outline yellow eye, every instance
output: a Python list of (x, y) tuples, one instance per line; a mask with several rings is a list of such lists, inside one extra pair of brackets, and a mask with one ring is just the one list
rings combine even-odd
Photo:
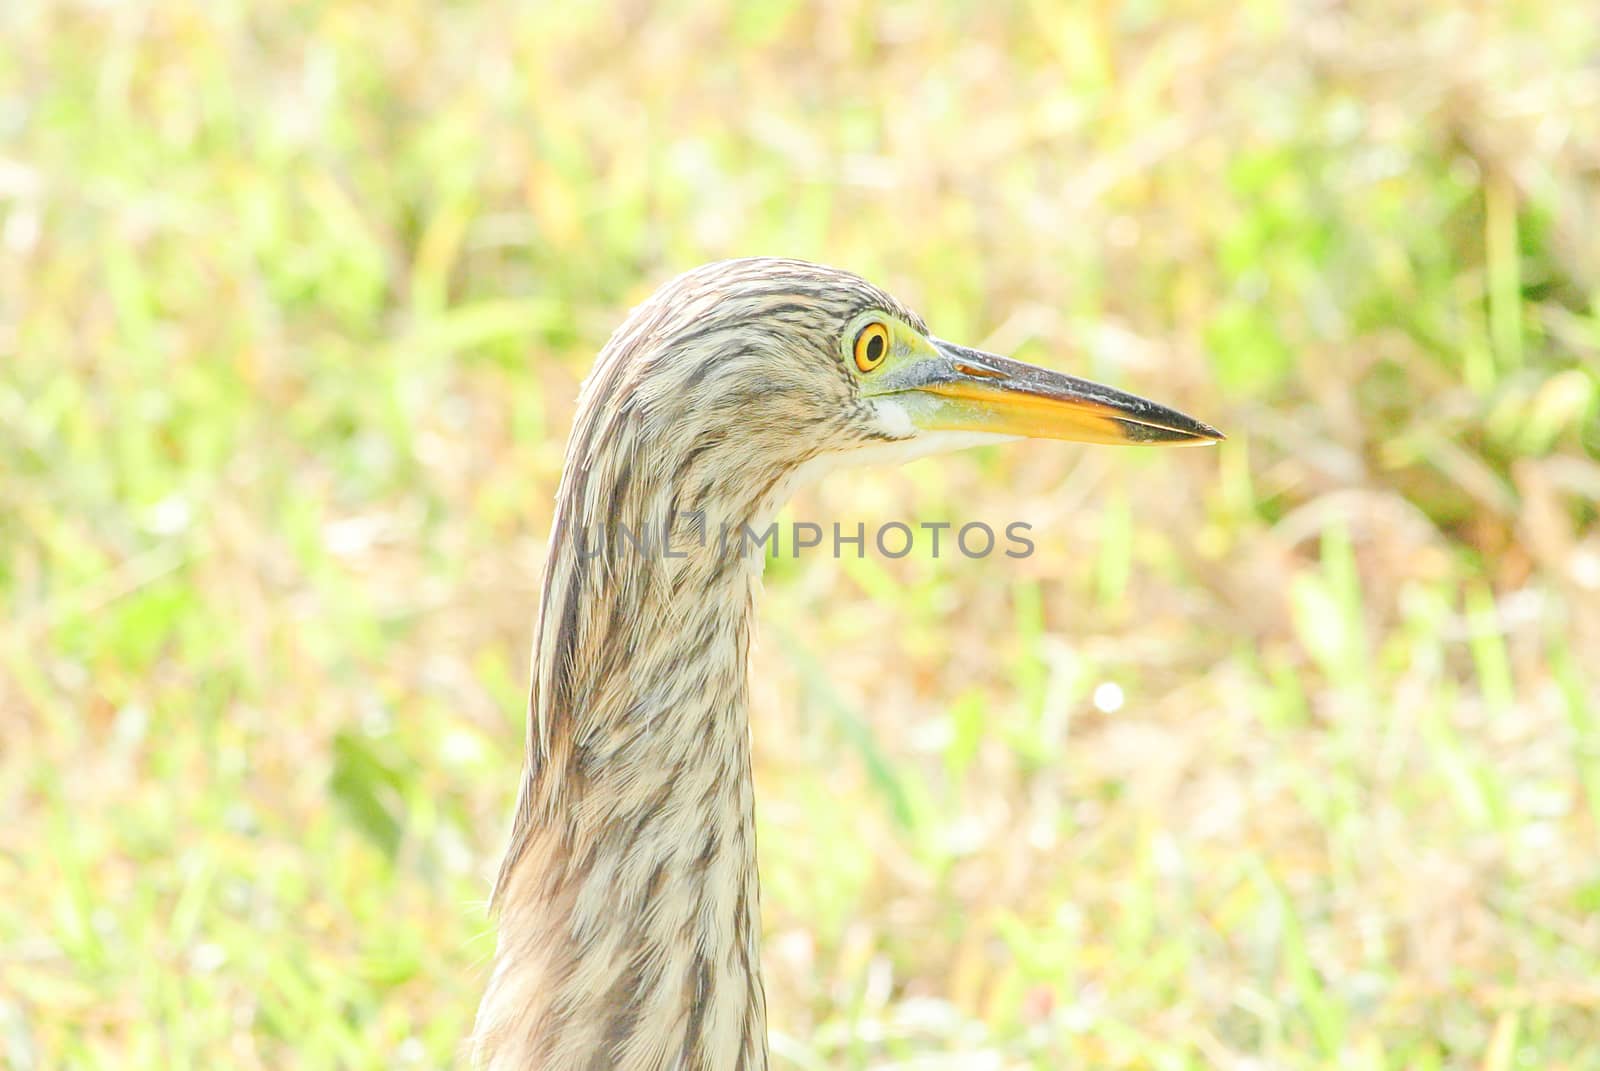
[(873, 371), (883, 363), (890, 349), (888, 328), (882, 322), (870, 322), (862, 328), (855, 339), (853, 349), (855, 363), (859, 370), (864, 373)]

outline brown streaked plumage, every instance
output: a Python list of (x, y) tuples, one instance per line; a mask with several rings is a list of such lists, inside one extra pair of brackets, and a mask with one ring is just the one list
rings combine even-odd
[(557, 499), (534, 645), (526, 761), (510, 843), (493, 891), (500, 933), (494, 970), (478, 1014), (474, 1050), (492, 1071), (620, 1068), (629, 1071), (751, 1071), (767, 1066), (765, 1007), (759, 963), (759, 897), (747, 714), (746, 660), (761, 556), (739, 542), (741, 525), (759, 531), (797, 483), (835, 463), (896, 458), (1021, 435), (1102, 441), (1207, 442), (1221, 436), (1186, 416), (1120, 392), (932, 339), (920, 317), (851, 273), (793, 260), (749, 259), (705, 265), (667, 284), (633, 312), (605, 346), (582, 390)]

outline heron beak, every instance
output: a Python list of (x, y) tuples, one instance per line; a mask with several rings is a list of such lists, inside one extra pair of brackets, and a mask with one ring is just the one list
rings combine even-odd
[(1176, 410), (1106, 386), (933, 338), (935, 355), (904, 368), (892, 391), (907, 403), (913, 421), (925, 430), (986, 432), (1001, 435), (1113, 444), (1204, 445), (1225, 438), (1219, 431)]

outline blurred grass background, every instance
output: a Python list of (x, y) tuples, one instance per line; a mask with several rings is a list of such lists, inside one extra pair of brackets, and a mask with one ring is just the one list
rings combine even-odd
[(1220, 450), (1167, 453), (1030, 444), (833, 477), (791, 508), (808, 519), (1031, 522), (1039, 551), (1030, 559), (783, 560), (770, 567), (753, 670), (769, 995), (776, 1065), (785, 1068), (1600, 1068), (1600, 25), (1591, 6), (1559, 0), (942, 4), (846, 0), (689, 4), (10, 2), (0, 12), (0, 1067), (442, 1067), (457, 1063), (493, 940), (482, 906), (517, 782), (530, 618), (576, 384), (624, 310), (678, 270), (730, 254), (794, 254), (862, 271), (919, 308), (940, 334), (1152, 393), (1229, 431)]

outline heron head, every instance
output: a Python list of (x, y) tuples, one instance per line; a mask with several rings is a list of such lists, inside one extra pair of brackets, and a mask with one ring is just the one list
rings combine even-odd
[(879, 288), (848, 272), (799, 261), (752, 257), (708, 265), (670, 282), (634, 316), (653, 308), (665, 320), (650, 332), (658, 343), (644, 361), (674, 367), (678, 374), (659, 376), (660, 400), (714, 414), (729, 441), (741, 440), (740, 430), (757, 430), (806, 454), (829, 450), (852, 451), (870, 443), (922, 440), (931, 448), (1018, 437), (1119, 444), (1204, 445), (1224, 438), (1217, 430), (1175, 410), (1119, 390), (936, 338), (921, 318)]
[(1104, 443), (1198, 444), (1223, 438), (1216, 430), (1180, 412), (1122, 391), (938, 339), (920, 317), (882, 290), (848, 272), (800, 261), (755, 257), (706, 265), (669, 282), (634, 312), (609, 342), (590, 378), (574, 438), (582, 471), (626, 454), (633, 487), (641, 475), (638, 459), (698, 505), (719, 497), (737, 512), (757, 515), (780, 504), (794, 484), (832, 465), (904, 458), (986, 442), (1025, 437)]

